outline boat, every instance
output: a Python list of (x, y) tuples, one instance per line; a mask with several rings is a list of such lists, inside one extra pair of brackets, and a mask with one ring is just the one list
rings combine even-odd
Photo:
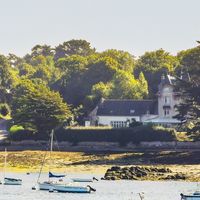
[(188, 194), (186, 195), (181, 193), (180, 196), (181, 194), (181, 200), (200, 200), (200, 191), (197, 191), (192, 194)]
[(55, 175), (50, 172), (49, 173), (49, 180), (47, 181), (42, 182), (38, 182), (39, 191), (40, 190), (48, 190), (48, 191), (53, 189), (55, 185), (61, 185), (63, 184), (59, 181), (53, 180), (50, 179), (53, 178), (61, 178), (65, 176), (63, 175)]
[(4, 166), (4, 175), (3, 184), (6, 185), (22, 185), (22, 179), (10, 178), (9, 178), (5, 176), (6, 174), (7, 160), (7, 150), (5, 147), (5, 151)]
[(58, 184), (53, 186), (55, 187), (51, 188), (55, 191), (65, 193), (89, 193), (93, 191), (95, 192), (96, 190), (90, 186), (89, 185), (85, 186), (81, 186), (75, 185), (68, 183), (70, 184), (64, 184), (60, 185)]
[(92, 182), (95, 181), (93, 180), (98, 181), (98, 179), (94, 177), (92, 178), (72, 178), (71, 180), (74, 182)]
[[(89, 193), (92, 191), (96, 191), (95, 189), (90, 186), (80, 186), (73, 183), (69, 183), (65, 184), (61, 178), (63, 178), (66, 176), (64, 175), (56, 175), (49, 171), (48, 178), (49, 176), (48, 181), (40, 182), (39, 181), (39, 180), (41, 173), (43, 165), (44, 165), (45, 158), (44, 156), (42, 167), (41, 167), (37, 183), (38, 183), (38, 186), (39, 190), (47, 190), (50, 192), (61, 192), (78, 193)], [(54, 132), (52, 129), (50, 144), (50, 164), (51, 162), (51, 154), (53, 150), (53, 142)], [(62, 180), (59, 181), (56, 181), (52, 179), (54, 178), (58, 178)], [(50, 171), (50, 167), (49, 165), (49, 169)], [(35, 189), (35, 187), (32, 188)]]
[(9, 178), (5, 177), (4, 180), (4, 185), (22, 185), (22, 180), (21, 179)]
[[(62, 178), (66, 176), (64, 175), (56, 175), (51, 172), (50, 171), (50, 165), (49, 167), (48, 180), (43, 182), (39, 182), (40, 177), (42, 170), (43, 166), (44, 166), (46, 154), (45, 153), (43, 160), (43, 161), (39, 174), (37, 182), (38, 188), (40, 190), (53, 190), (51, 189), (55, 187), (53, 186), (60, 184), (58, 185), (62, 184), (58, 181), (52, 178)], [(49, 153), (50, 159), (50, 164), (51, 162), (51, 156), (53, 149), (53, 143), (54, 133), (53, 129), (51, 133), (50, 148), (50, 155)], [(34, 189), (35, 189), (35, 187), (31, 188)]]

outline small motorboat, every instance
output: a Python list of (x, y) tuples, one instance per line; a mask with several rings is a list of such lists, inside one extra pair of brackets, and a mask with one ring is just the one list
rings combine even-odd
[(22, 185), (22, 180), (21, 179), (9, 178), (5, 177), (4, 179), (4, 183), (2, 184), (7, 185)]
[(71, 184), (64, 184), (66, 185), (56, 184), (58, 185), (54, 185), (52, 189), (51, 187), (51, 190), (64, 193), (91, 193), (92, 191), (94, 192), (97, 190), (95, 189), (88, 185), (89, 186), (79, 186)]
[(75, 182), (92, 182), (95, 181), (93, 180), (98, 181), (98, 179), (94, 177), (92, 178), (72, 178), (72, 181)]
[(181, 200), (200, 200), (200, 191), (197, 191), (192, 194), (188, 194), (186, 195), (181, 193), (180, 196), (181, 194)]

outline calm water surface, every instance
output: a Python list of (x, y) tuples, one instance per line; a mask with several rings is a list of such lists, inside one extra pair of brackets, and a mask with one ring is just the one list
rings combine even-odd
[[(174, 182), (170, 181), (164, 182), (137, 181), (102, 181), (91, 183), (89, 184), (97, 190), (95, 193), (87, 194), (80, 194), (58, 193), (50, 193), (46, 191), (30, 190), (35, 185), (38, 175), (39, 174), (34, 174), (26, 175), (25, 173), (21, 173), (13, 174), (10, 173), (6, 175), (9, 177), (22, 178), (23, 180), (23, 186), (12, 186), (0, 185), (0, 200), (81, 200), (140, 200), (138, 193), (144, 193), (144, 200), (180, 200), (180, 193), (188, 193), (192, 192), (198, 188), (197, 183), (179, 182)], [(67, 175), (70, 177), (92, 177), (92, 175), (75, 175)], [(42, 174), (41, 180), (45, 180), (46, 174)], [(1, 181), (4, 174), (0, 173)]]

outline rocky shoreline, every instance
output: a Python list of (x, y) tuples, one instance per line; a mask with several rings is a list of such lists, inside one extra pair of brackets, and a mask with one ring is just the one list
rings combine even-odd
[(188, 178), (187, 175), (186, 175), (182, 173), (174, 172), (168, 168), (156, 167), (150, 167), (134, 166), (124, 167), (114, 166), (109, 169), (106, 172), (103, 179), (106, 180), (185, 180)]

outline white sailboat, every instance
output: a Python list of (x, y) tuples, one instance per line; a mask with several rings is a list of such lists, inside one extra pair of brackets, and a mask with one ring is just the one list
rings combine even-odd
[[(42, 169), (41, 167), (40, 173), (38, 179), (38, 184), (39, 190), (47, 190), (53, 192), (55, 191), (60, 192), (78, 193), (89, 193), (96, 190), (89, 186), (80, 186), (70, 183), (65, 184), (57, 181), (52, 180), (51, 178), (61, 178), (65, 176), (66, 175), (55, 175), (50, 172), (50, 166), (49, 167), (49, 176), (48, 181), (40, 182), (39, 183), (39, 179)], [(50, 151), (50, 164), (51, 166), (51, 156), (53, 149), (53, 142), (54, 132), (53, 129), (51, 134)]]
[(22, 184), (22, 180), (21, 179), (11, 178), (6, 177), (6, 173), (7, 163), (7, 150), (5, 147), (5, 151), (4, 164), (4, 175), (3, 184), (6, 185), (21, 185)]
[(54, 134), (53, 129), (51, 133), (50, 148), (50, 156), (49, 154), (50, 158), (49, 171), (48, 180), (43, 182), (39, 182), (40, 176), (42, 171), (43, 165), (44, 167), (45, 158), (46, 157), (44, 157), (42, 165), (40, 171), (39, 176), (37, 182), (39, 190), (53, 190), (51, 189), (55, 186), (53, 185), (59, 184), (60, 184), (60, 183), (54, 180), (52, 180), (50, 174), (51, 174), (50, 170), (51, 162), (51, 156), (53, 149), (53, 140)]

